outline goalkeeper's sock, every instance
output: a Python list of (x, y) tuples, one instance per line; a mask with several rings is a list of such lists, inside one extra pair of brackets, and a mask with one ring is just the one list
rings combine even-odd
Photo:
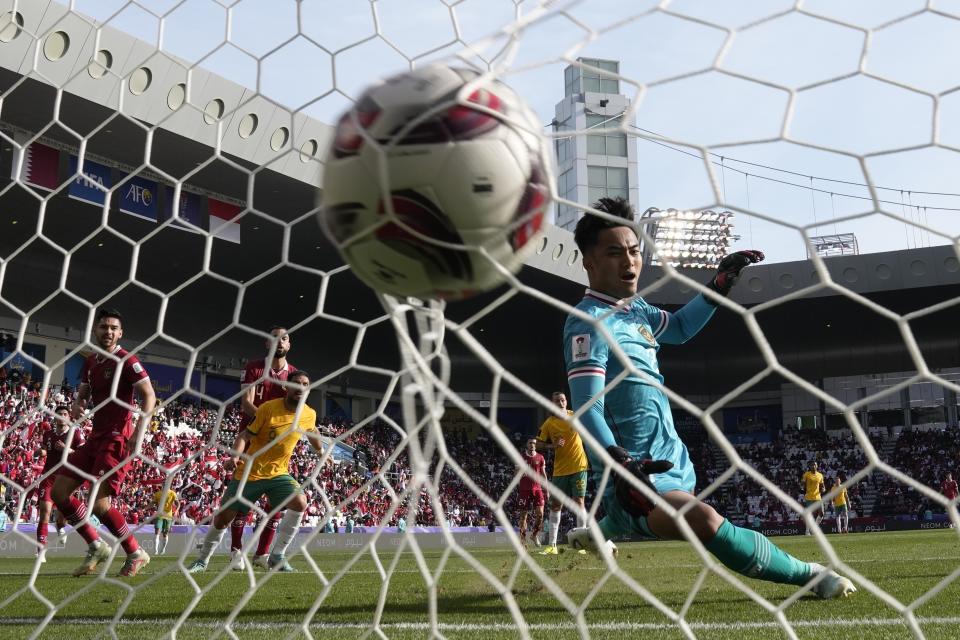
[(561, 517), (561, 511), (555, 511), (551, 510), (549, 514), (549, 522), (550, 526), (549, 539), (549, 546), (554, 547), (557, 545), (558, 534)]
[(299, 529), (303, 513), (287, 509), (278, 527), (275, 541), (270, 555), (277, 556), (283, 556)]
[(226, 529), (218, 529), (212, 525), (209, 528), (202, 544), (199, 558), (204, 564), (208, 564), (215, 550), (222, 541), (226, 533)]
[(784, 583), (802, 586), (810, 579), (812, 572), (810, 565), (793, 557), (772, 543), (769, 539), (758, 532), (736, 526), (725, 519), (713, 539), (705, 544), (706, 549), (730, 569), (742, 575), (778, 583)]

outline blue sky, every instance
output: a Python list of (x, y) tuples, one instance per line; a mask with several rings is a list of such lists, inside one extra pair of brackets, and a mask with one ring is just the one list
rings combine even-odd
[[(547, 123), (563, 93), (563, 55), (620, 59), (622, 75), (637, 85), (622, 84), (623, 93), (643, 92), (637, 111), (637, 126), (692, 145), (708, 145), (728, 169), (718, 172), (722, 198), (732, 206), (748, 207), (786, 225), (820, 224), (812, 233), (856, 232), (863, 253), (950, 242), (944, 238), (879, 215), (837, 223), (834, 218), (874, 210), (867, 197), (868, 189), (821, 178), (891, 187), (877, 192), (891, 214), (925, 222), (949, 236), (960, 234), (960, 212), (936, 211), (928, 207), (960, 207), (960, 197), (925, 195), (916, 192), (960, 192), (960, 153), (939, 146), (896, 151), (930, 144), (934, 129), (934, 96), (939, 96), (938, 143), (960, 147), (960, 92), (951, 93), (960, 83), (960, 0), (933, 0), (932, 9), (897, 23), (897, 19), (924, 8), (922, 0), (807, 0), (801, 13), (785, 0), (676, 0), (657, 11), (650, 0), (588, 0), (552, 4), (548, 17), (526, 28), (505, 77)], [(301, 37), (285, 42), (298, 33), (296, 4), (291, 0), (241, 0), (230, 9), (230, 43), (224, 44), (228, 11), (215, 0), (140, 0), (144, 8), (120, 0), (76, 0), (75, 9), (149, 42), (158, 42), (158, 15), (175, 9), (163, 19), (163, 49), (241, 84), (259, 88), (264, 95), (329, 123), (370, 82), (426, 61), (445, 58), (537, 9), (537, 2), (504, 0), (448, 1), (434, 0), (303, 0), (299, 14), (302, 33), (329, 51)], [(717, 202), (701, 161), (678, 151), (637, 139), (642, 207), (698, 208)], [(803, 259), (806, 251), (798, 231), (771, 221), (738, 217), (739, 247), (762, 247), (773, 261)], [(861, 74), (817, 86), (809, 86), (858, 71), (866, 41), (864, 71), (926, 92), (911, 91)], [(737, 163), (739, 159), (800, 173), (792, 175)], [(866, 174), (856, 157), (799, 143), (860, 155), (892, 152), (865, 158)], [(372, 6), (376, 9), (380, 34), (374, 26)], [(569, 6), (568, 17), (554, 10)], [(731, 77), (717, 68), (751, 79)]]

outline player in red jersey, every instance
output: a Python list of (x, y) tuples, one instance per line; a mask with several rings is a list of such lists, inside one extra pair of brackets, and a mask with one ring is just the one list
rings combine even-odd
[[(271, 338), (265, 340), (265, 349), (273, 354), (268, 368), (266, 358), (249, 362), (245, 368), (241, 384), (247, 386), (241, 399), (241, 403), (244, 414), (239, 429), (241, 433), (257, 414), (257, 408), (267, 401), (286, 397), (286, 390), (282, 384), (296, 368), (286, 359), (292, 345), (287, 329), (281, 326), (272, 326), (269, 331)], [(270, 549), (283, 514), (279, 512), (269, 518), (260, 536), (253, 561), (254, 565), (267, 570)], [(242, 535), (249, 514), (237, 514), (231, 524), (231, 565), (236, 570), (243, 570), (245, 561), (242, 549)], [(269, 513), (271, 507), (268, 503), (265, 510)]]
[(958, 484), (953, 478), (952, 473), (947, 473), (941, 485), (941, 493), (950, 500), (956, 500), (958, 497)]
[[(521, 515), (519, 524), (521, 541), (526, 547), (527, 543), (526, 531), (529, 511), (533, 511), (534, 526), (530, 538), (539, 547), (539, 537), (544, 515), (545, 496), (540, 482), (526, 475), (522, 475), (519, 484), (519, 490), (518, 509)], [(545, 478), (545, 459), (537, 450), (537, 438), (529, 438), (526, 444), (526, 448), (522, 456), (524, 461), (536, 474), (540, 478)]]
[[(156, 401), (156, 397), (147, 372), (137, 358), (121, 347), (118, 341), (123, 337), (122, 316), (116, 310), (101, 309), (97, 314), (93, 332), (98, 349), (85, 360), (76, 399), (71, 409), (73, 420), (80, 419), (87, 406), (93, 411), (92, 430), (86, 442), (67, 458), (69, 465), (61, 468), (54, 483), (52, 497), (59, 510), (88, 544), (88, 552), (83, 562), (72, 574), (78, 576), (93, 573), (99, 563), (109, 558), (110, 550), (87, 520), (86, 505), (72, 495), (86, 481), (91, 481), (96, 494), (92, 504), (93, 512), (120, 542), (127, 556), (119, 575), (133, 577), (151, 560), (129, 531), (125, 519), (112, 503), (112, 497), (118, 495), (129, 467), (128, 456), (135, 452), (145, 428), (149, 423)], [(138, 424), (134, 426), (131, 408), (136, 394), (139, 398), (140, 413)]]
[[(55, 408), (53, 425), (42, 435), (41, 454), (45, 459), (40, 482), (37, 490), (39, 515), (36, 533), (38, 544), (38, 558), (41, 563), (46, 562), (45, 554), (53, 502), (51, 495), (54, 482), (60, 463), (65, 459), (68, 452), (82, 445), (83, 439), (79, 430), (75, 430), (70, 442), (70, 414), (68, 406), (62, 405)], [(56, 517), (57, 532), (62, 542), (65, 537), (64, 529), (66, 521), (62, 513), (58, 511)]]

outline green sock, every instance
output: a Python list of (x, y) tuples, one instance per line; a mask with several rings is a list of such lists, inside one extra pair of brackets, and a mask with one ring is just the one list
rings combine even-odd
[(714, 538), (704, 545), (710, 552), (728, 568), (742, 575), (778, 583), (785, 583), (799, 586), (804, 584), (811, 578), (811, 569), (808, 563), (798, 560), (775, 545), (759, 532), (735, 526), (725, 519)]

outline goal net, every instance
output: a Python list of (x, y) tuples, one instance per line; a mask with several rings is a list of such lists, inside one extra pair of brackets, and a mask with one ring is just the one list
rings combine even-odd
[[(55, 2), (0, 1), (0, 392), (0, 551), (5, 564), (0, 619), (19, 638), (75, 633), (99, 637), (614, 637), (807, 637), (823, 625), (866, 634), (879, 626), (916, 637), (953, 637), (957, 539), (932, 538), (914, 551), (923, 571), (884, 572), (869, 539), (836, 537), (843, 493), (854, 532), (960, 526), (944, 477), (959, 472), (956, 341), (950, 334), (958, 276), (956, 76), (951, 67), (960, 15), (954, 3), (666, 2), (475, 0), (270, 1), (126, 0)], [(487, 71), (511, 86), (540, 116), (557, 157), (551, 225), (524, 270), (490, 295), (447, 304), (374, 295), (350, 273), (316, 223), (324, 161), (335, 119), (370, 83), (436, 62)], [(519, 484), (535, 475), (520, 455), (545, 418), (563, 416), (550, 394), (566, 390), (561, 330), (588, 281), (571, 230), (599, 198), (620, 196), (635, 206), (645, 265), (638, 295), (673, 310), (702, 291), (725, 253), (762, 248), (768, 261), (747, 271), (695, 343), (659, 351), (666, 382), (643, 378), (665, 394), (697, 474), (696, 496), (735, 523), (768, 535), (812, 533), (781, 546), (854, 580), (861, 605), (812, 604), (815, 579), (802, 586), (773, 585), (734, 574), (707, 550), (684, 516), (636, 480), (625, 480), (669, 515), (687, 542), (640, 543), (638, 537), (618, 538), (619, 555), (583, 556), (566, 544), (566, 531), (586, 522), (592, 543), (603, 549), (604, 494), (623, 470), (574, 416), (577, 433), (596, 462), (582, 509), (557, 482), (542, 481), (563, 514), (558, 533), (540, 533), (536, 508), (520, 531)], [(99, 308), (122, 311), (125, 347), (146, 368), (160, 402), (134, 452), (101, 475), (80, 474), (88, 513), (97, 490), (122, 469), (128, 476), (113, 503), (153, 560), (134, 578), (116, 577), (125, 552), (105, 524), (93, 521), (112, 553), (88, 578), (68, 577), (87, 550), (69, 524), (61, 542), (54, 512), (45, 542), (39, 540), (45, 488), (58, 473), (79, 471), (66, 458), (89, 428), (90, 412), (72, 419), (64, 449), (54, 450), (58, 407), (72, 405), (86, 356), (112, 360), (93, 337)], [(289, 469), (308, 498), (303, 521), (287, 555), (297, 574), (262, 571), (251, 563), (261, 535), (276, 529), (277, 504), (243, 498), (252, 514), (241, 537), (246, 566), (236, 572), (225, 540), (203, 574), (188, 571), (221, 506), (250, 388), (236, 382), (248, 364), (265, 359), (252, 384), (263, 385), (282, 335), (290, 337), (289, 361), (307, 372), (323, 450), (297, 445)], [(178, 495), (168, 538), (154, 532), (159, 500), (171, 489)], [(806, 501), (799, 480), (813, 460), (830, 483)], [(137, 411), (121, 394), (115, 380), (110, 397)]]

